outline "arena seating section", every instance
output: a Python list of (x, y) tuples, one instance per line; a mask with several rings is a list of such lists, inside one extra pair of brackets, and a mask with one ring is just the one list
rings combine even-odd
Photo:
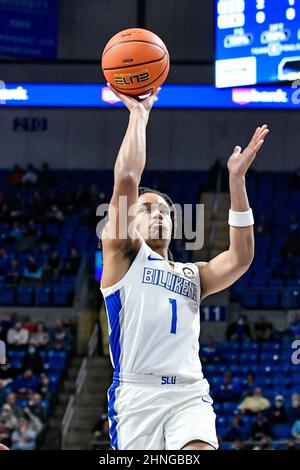
[[(44, 432), (47, 427), (47, 423), (57, 399), (61, 384), (67, 372), (72, 355), (74, 336), (70, 322), (59, 322), (61, 326), (57, 330), (57, 325), (52, 325), (45, 329), (49, 341), (42, 347), (36, 347), (33, 354), (31, 340), (32, 336), (36, 331), (36, 323), (29, 321), (21, 327), (29, 331), (27, 343), (21, 347), (8, 344), (7, 333), (10, 328), (14, 328), (16, 318), (11, 314), (0, 320), (0, 339), (7, 342), (7, 365), (0, 369), (0, 419), (4, 424), (4, 434), (1, 428), (1, 441), (10, 446), (14, 444), (12, 438), (13, 432), (17, 429), (20, 418), (26, 418), (30, 428), (34, 430), (35, 435), (30, 444), (32, 448), (37, 448), (42, 443)], [(32, 369), (32, 376), (27, 383), (22, 374), (28, 369)], [(38, 403), (33, 402), (38, 396)], [(15, 420), (14, 424), (11, 420)]]
[[(52, 251), (56, 249), (62, 262), (66, 261), (70, 248), (76, 248), (81, 260), (86, 260), (89, 268), (93, 269), (94, 257), (97, 244), (95, 229), (97, 222), (96, 209), (100, 203), (108, 202), (113, 185), (113, 173), (109, 171), (56, 171), (51, 182), (29, 186), (14, 187), (8, 184), (9, 171), (0, 171), (0, 186), (10, 207), (17, 210), (21, 201), (21, 212), (17, 216), (21, 226), (33, 218), (43, 236), (50, 236), (51, 243), (43, 243), (37, 240), (32, 251), (17, 249), (17, 244), (7, 243), (6, 236), (12, 229), (12, 224), (15, 216), (0, 219), (0, 249), (4, 248), (10, 259), (18, 258), (20, 270), (24, 269), (29, 255), (33, 256), (41, 268), (46, 265)], [(300, 242), (299, 231), (300, 186), (295, 186), (289, 174), (281, 173), (262, 173), (250, 172), (247, 181), (247, 188), (256, 219), (256, 254), (251, 270), (235, 284), (231, 291), (232, 300), (240, 302), (244, 309), (259, 309), (265, 312), (269, 309), (285, 310), (300, 307)], [(300, 335), (300, 324), (294, 330), (276, 336), (269, 342), (243, 341), (239, 342), (231, 341), (218, 344), (220, 360), (216, 363), (205, 362), (203, 369), (210, 383), (217, 416), (217, 427), (223, 448), (231, 448), (225, 438), (246, 386), (247, 373), (254, 373), (256, 387), (262, 387), (263, 395), (273, 403), (276, 395), (283, 395), (288, 409), (292, 393), (300, 393), (299, 369), (291, 363), (291, 339)], [(5, 278), (5, 267), (0, 263), (0, 305), (31, 305), (64, 306), (71, 305), (74, 292), (77, 273), (70, 275), (62, 274), (49, 278), (45, 277), (36, 285), (21, 283), (14, 285), (7, 284)], [(171, 177), (167, 172), (148, 172), (143, 175), (142, 185), (158, 189), (167, 193), (178, 203), (197, 203), (200, 199), (200, 192), (207, 189), (208, 172), (173, 172)], [(67, 363), (68, 352), (64, 351), (58, 353), (50, 349), (41, 352), (44, 367), (51, 381), (54, 400), (57, 392), (59, 382)], [(218, 398), (218, 389), (227, 370), (231, 370), (233, 386), (238, 393), (236, 399), (220, 402)], [(291, 422), (272, 426), (270, 433), (278, 449), (291, 435)], [(8, 355), (11, 366), (20, 371), (24, 351), (10, 350)], [(243, 414), (243, 440), (251, 439), (251, 426), (256, 417)], [(62, 221), (49, 220), (49, 209), (51, 205), (56, 204), (64, 216)], [(39, 214), (33, 202), (33, 195), (38, 190), (43, 204)], [(42, 401), (46, 411), (51, 407), (51, 402)]]

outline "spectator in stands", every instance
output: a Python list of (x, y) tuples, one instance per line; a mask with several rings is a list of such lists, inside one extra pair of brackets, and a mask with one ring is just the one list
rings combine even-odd
[(284, 404), (284, 399), (283, 395), (276, 395), (274, 404), (267, 412), (267, 416), (271, 425), (272, 426), (278, 424), (283, 424), (287, 422), (288, 418), (287, 417), (287, 413)]
[(28, 399), (29, 394), (32, 392), (37, 391), (39, 382), (39, 380), (38, 376), (34, 375), (32, 369), (28, 368), (22, 374), (18, 376), (13, 384), (12, 389), (12, 390), (18, 394), (19, 398)]
[(53, 187), (55, 184), (55, 176), (53, 172), (53, 171), (50, 170), (48, 163), (43, 163), (42, 167), (39, 174), (39, 183), (41, 187)]
[(5, 249), (0, 247), (0, 276), (6, 274), (10, 261), (10, 259)]
[(238, 407), (241, 411), (248, 413), (256, 414), (262, 412), (266, 410), (270, 407), (270, 403), (269, 400), (264, 397), (263, 397), (261, 388), (257, 387), (255, 390), (253, 395), (249, 395), (242, 401)]
[(14, 318), (15, 314), (5, 312), (2, 317), (1, 321), (0, 322), (0, 328), (2, 333), (2, 337), (1, 339), (6, 342), (8, 341), (6, 340), (8, 331), (13, 325), (14, 321)]
[(29, 164), (22, 178), (22, 183), (26, 185), (36, 185), (38, 181), (38, 175), (32, 164)]
[(43, 422), (44, 422), (46, 418), (46, 414), (45, 409), (42, 405), (42, 398), (40, 394), (38, 393), (33, 393), (29, 402), (29, 409), (32, 414), (38, 418)]
[(74, 276), (77, 275), (80, 266), (81, 260), (81, 259), (77, 251), (74, 247), (71, 247), (69, 252), (69, 256), (67, 260), (66, 261), (63, 272), (66, 275)]
[(262, 439), (263, 437), (270, 436), (271, 431), (270, 429), (270, 425), (267, 419), (262, 413), (258, 413), (255, 421), (252, 423), (251, 428), (252, 438), (256, 440)]
[(293, 425), (291, 431), (292, 435), (296, 441), (296, 442), (300, 442), (300, 420), (297, 420)]
[(247, 434), (247, 430), (245, 424), (244, 424), (242, 415), (240, 412), (236, 412), (233, 417), (231, 425), (226, 433), (224, 438), (226, 441), (230, 441), (241, 440), (245, 438)]
[(220, 354), (219, 349), (217, 344), (212, 336), (207, 336), (206, 340), (202, 346), (201, 347), (200, 356), (201, 354), (201, 360), (203, 364), (207, 364), (218, 363), (220, 360)]
[(39, 266), (38, 265), (36, 261), (33, 257), (29, 257), (27, 264), (23, 272), (23, 276), (24, 280), (32, 282), (33, 281), (40, 281), (42, 278), (43, 272), (43, 268)]
[(10, 267), (8, 269), (7, 273), (5, 277), (5, 282), (8, 284), (19, 284), (20, 282), (21, 276), (21, 272), (19, 268), (19, 264), (17, 260), (16, 259), (12, 259), (10, 263)]
[(5, 401), (6, 393), (7, 395), (7, 390), (6, 390), (4, 381), (1, 378), (0, 380), (0, 410), (3, 405)]
[(14, 166), (10, 173), (8, 177), (8, 183), (9, 185), (14, 187), (19, 186), (21, 185), (23, 176), (23, 172), (19, 165), (14, 165)]
[(263, 315), (260, 315), (257, 321), (255, 322), (254, 327), (256, 340), (260, 342), (269, 341), (273, 340), (273, 325), (269, 322), (267, 321)]
[(6, 387), (8, 385), (12, 382), (15, 377), (15, 371), (11, 366), (9, 362), (7, 362), (7, 363), (0, 366), (0, 383), (2, 386), (2, 388)]
[(243, 441), (240, 439), (236, 439), (233, 443), (231, 447), (231, 450), (234, 450), (239, 451), (244, 450), (244, 446), (245, 448)]
[(14, 326), (13, 328), (10, 328), (7, 334), (7, 342), (9, 346), (10, 347), (16, 349), (25, 349), (28, 343), (29, 339), (29, 333), (27, 329), (25, 329), (20, 321), (17, 321)]
[(50, 338), (50, 345), (51, 347), (55, 347), (55, 345), (60, 344), (64, 349), (69, 350), (70, 350), (71, 346), (71, 335), (69, 329), (65, 328), (62, 321), (58, 319), (59, 320), (56, 320), (54, 324), (54, 328), (52, 330)]
[[(2, 407), (0, 414), (0, 421), (2, 424), (2, 431), (3, 431), (8, 434), (7, 439), (9, 439), (12, 431), (17, 427), (18, 420), (16, 416), (14, 415), (13, 410), (10, 405), (6, 404)], [(3, 441), (4, 439), (0, 437), (1, 442), (4, 443)], [(10, 442), (5, 445), (10, 445)]]
[(300, 420), (300, 394), (298, 393), (293, 393), (291, 397), (291, 406), (289, 410), (288, 416), (289, 420), (290, 423), (294, 423), (295, 421)]
[(20, 240), (23, 235), (23, 230), (21, 226), (18, 221), (14, 221), (12, 224), (11, 228), (9, 229), (6, 237), (5, 238), (5, 242), (8, 244), (14, 244)]
[(45, 270), (45, 274), (48, 276), (59, 276), (61, 272), (63, 264), (60, 258), (59, 254), (57, 250), (54, 250), (51, 254), (48, 260)]
[(51, 206), (51, 208), (48, 213), (48, 218), (49, 222), (54, 222), (52, 223), (59, 222), (61, 223), (64, 222), (65, 218), (63, 211), (59, 209), (57, 205), (55, 205), (55, 204)]
[(23, 359), (22, 368), (23, 369), (30, 369), (32, 370), (34, 374), (40, 374), (44, 369), (43, 362), (40, 355), (39, 351), (32, 345), (29, 345), (29, 347)]
[(2, 408), (2, 410), (4, 406), (7, 405), (6, 409), (9, 409), (14, 416), (18, 418), (19, 417), (23, 415), (23, 412), (21, 408), (16, 404), (17, 398), (17, 397), (16, 393), (12, 392), (8, 394), (6, 398), (5, 403)]
[(34, 450), (36, 447), (36, 443), (37, 433), (29, 425), (28, 419), (24, 418), (20, 418), (18, 424), (18, 428), (13, 432), (11, 437), (12, 443), (11, 450)]
[(109, 424), (106, 413), (105, 414), (101, 416), (101, 417), (96, 423), (93, 429), (95, 443), (94, 444), (94, 448), (97, 448), (97, 443), (98, 445), (104, 442), (108, 442), (110, 441), (109, 430)]
[(10, 435), (11, 433), (9, 428), (7, 425), (7, 421), (4, 417), (3, 419), (0, 415), (0, 441), (3, 445), (10, 446)]
[(28, 239), (32, 239), (34, 241), (39, 238), (39, 237), (41, 233), (40, 228), (33, 219), (30, 219), (25, 227), (24, 236), (28, 238)]
[(226, 339), (229, 341), (237, 341), (241, 342), (251, 340), (251, 333), (247, 318), (245, 315), (240, 315), (237, 321), (234, 322), (230, 324), (227, 330), (226, 335)]
[(287, 445), (287, 449), (285, 450), (297, 450), (296, 442), (295, 438), (291, 438), (290, 440), (289, 438)]
[(215, 392), (216, 397), (218, 401), (223, 402), (232, 401), (236, 401), (238, 398), (240, 394), (240, 390), (238, 386), (232, 383), (232, 375), (230, 371), (226, 371), (224, 375), (223, 383), (218, 386)]
[(39, 379), (39, 383), (37, 388), (37, 392), (41, 395), (42, 399), (46, 400), (50, 400), (51, 396), (51, 386), (50, 381), (46, 373), (44, 372), (40, 374)]
[(48, 345), (49, 341), (49, 335), (43, 322), (39, 322), (36, 328), (36, 332), (32, 333), (30, 337), (29, 343), (35, 347), (36, 349), (41, 350), (45, 348)]
[(253, 373), (249, 373), (247, 376), (246, 382), (244, 383), (243, 388), (243, 396), (245, 397), (249, 395), (253, 395), (256, 387), (255, 381), (255, 377)]

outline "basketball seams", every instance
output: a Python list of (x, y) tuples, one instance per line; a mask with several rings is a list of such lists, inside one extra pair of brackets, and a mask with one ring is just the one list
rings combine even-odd
[(143, 43), (150, 44), (153, 46), (157, 47), (163, 51), (165, 53), (167, 52), (166, 49), (159, 45), (150, 41), (142, 40), (137, 40), (135, 39), (133, 40), (119, 41), (110, 46), (107, 50), (104, 50), (102, 57), (102, 61), (103, 59), (103, 58), (107, 53), (110, 50), (116, 46), (125, 43)]
[(159, 62), (163, 60), (165, 57), (166, 56), (166, 52), (164, 52), (164, 54), (161, 58), (145, 62), (133, 64), (127, 65), (122, 65), (118, 67), (108, 68), (103, 68), (103, 71), (109, 71), (121, 69), (135, 67), (146, 65)]

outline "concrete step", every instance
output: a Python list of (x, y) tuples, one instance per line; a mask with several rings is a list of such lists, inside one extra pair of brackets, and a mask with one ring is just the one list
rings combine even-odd
[[(85, 406), (83, 407), (77, 408), (75, 412), (75, 419), (79, 421), (87, 419), (88, 420), (95, 420), (96, 413), (95, 408), (96, 407), (89, 407)], [(97, 415), (100, 416), (108, 411), (101, 406), (99, 406)]]

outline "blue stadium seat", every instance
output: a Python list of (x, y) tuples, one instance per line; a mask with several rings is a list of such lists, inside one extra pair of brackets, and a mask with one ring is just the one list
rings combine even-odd
[(50, 306), (51, 304), (52, 288), (50, 287), (42, 286), (38, 286), (36, 289), (36, 294), (35, 301), (36, 305), (41, 306)]
[(262, 289), (261, 296), (261, 307), (264, 308), (269, 309), (273, 309), (278, 308), (281, 304), (281, 288), (272, 288), (268, 288)]
[(244, 289), (242, 295), (242, 299), (241, 299), (243, 307), (251, 309), (254, 308), (258, 308), (260, 304), (260, 290), (256, 288), (246, 288), (248, 289)]
[(277, 424), (272, 427), (272, 434), (275, 439), (287, 439), (291, 437), (291, 426), (286, 424)]
[(225, 402), (227, 403), (223, 403), (223, 413), (226, 415), (233, 415), (234, 412), (238, 407), (239, 402)]
[(67, 306), (71, 305), (71, 299), (72, 289), (71, 289), (67, 286), (60, 286), (58, 287), (54, 287), (53, 290), (53, 299), (52, 301), (53, 305), (62, 306)]
[(269, 363), (270, 364), (278, 362), (280, 357), (278, 353), (276, 352), (272, 352), (268, 351), (270, 352), (262, 352), (260, 358), (260, 363), (263, 364)]
[(19, 286), (17, 289), (17, 304), (20, 305), (26, 306), (33, 305), (33, 300), (34, 296), (33, 295), (34, 291), (33, 287), (27, 286)]
[(260, 348), (260, 344), (257, 342), (246, 342), (242, 344), (242, 351), (245, 352), (249, 352), (256, 353)]
[(258, 354), (256, 353), (250, 352), (246, 352), (241, 354), (240, 355), (239, 357), (241, 365), (242, 364), (244, 363), (251, 364), (257, 364), (258, 360)]
[(0, 284), (0, 305), (7, 306), (11, 306), (15, 304), (15, 291), (13, 287), (10, 287), (6, 285), (1, 286)]

